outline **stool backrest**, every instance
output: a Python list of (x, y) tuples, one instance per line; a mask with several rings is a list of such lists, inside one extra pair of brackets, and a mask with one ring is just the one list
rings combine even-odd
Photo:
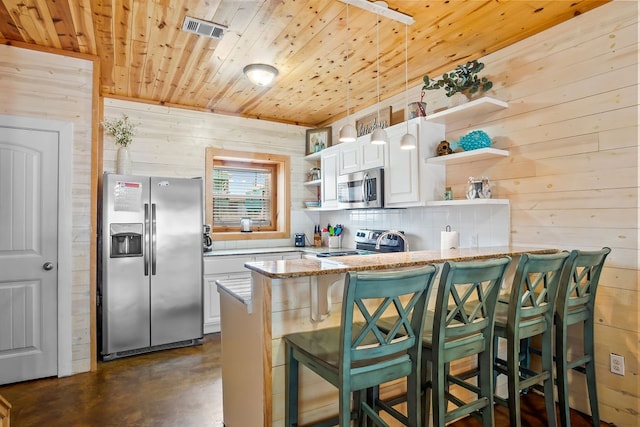
[(600, 250), (592, 251), (573, 250), (570, 255), (565, 266), (559, 288), (556, 305), (556, 316), (561, 319), (571, 318), (571, 324), (593, 315), (593, 311), (598, 283), (606, 257), (612, 250), (606, 246)]
[(536, 327), (537, 323), (542, 329), (552, 325), (558, 288), (566, 261), (570, 253), (565, 251), (554, 254), (524, 254), (520, 257), (510, 293), (507, 321), (507, 330), (513, 330), (521, 326), (521, 320), (529, 327)]
[[(340, 367), (344, 378), (350, 377), (353, 389), (358, 389), (358, 375), (378, 375), (382, 377), (387, 373), (397, 374), (405, 371), (407, 376), (411, 369), (411, 360), (419, 360), (424, 319), (428, 292), (437, 272), (437, 267), (430, 265), (417, 269), (395, 271), (367, 272), (351, 272), (346, 275), (343, 301), (341, 330)], [(384, 316), (387, 327), (380, 327), (379, 322)]]
[(442, 357), (453, 360), (460, 358), (459, 351), (448, 351), (458, 348), (460, 352), (470, 355), (479, 353), (491, 344), (496, 302), (505, 271), (511, 261), (510, 256), (485, 261), (461, 262), (448, 262), (444, 264), (437, 293), (433, 329), (433, 349)]

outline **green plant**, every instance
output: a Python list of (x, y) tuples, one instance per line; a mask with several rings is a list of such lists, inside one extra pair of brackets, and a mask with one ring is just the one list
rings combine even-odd
[(109, 134), (113, 136), (116, 145), (119, 145), (125, 147), (132, 143), (133, 137), (135, 134), (135, 129), (136, 125), (130, 122), (127, 115), (123, 114), (121, 119), (105, 120), (102, 123), (103, 127)]
[(463, 65), (459, 65), (452, 71), (448, 73), (444, 73), (441, 78), (436, 80), (430, 78), (426, 74), (423, 79), (424, 83), (423, 90), (436, 90), (441, 88), (445, 88), (446, 96), (450, 97), (459, 92), (465, 94), (473, 94), (479, 91), (485, 92), (493, 87), (493, 83), (485, 77), (480, 78), (476, 75), (485, 67), (483, 63), (473, 60)]

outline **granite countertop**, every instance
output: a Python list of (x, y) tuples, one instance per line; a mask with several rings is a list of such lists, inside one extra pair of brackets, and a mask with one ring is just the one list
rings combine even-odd
[(410, 267), (415, 267), (428, 264), (442, 263), (448, 261), (469, 261), (504, 256), (513, 256), (528, 253), (544, 254), (557, 252), (557, 249), (519, 246), (502, 246), (498, 247), (464, 248), (443, 251), (435, 250), (416, 251), (393, 253), (379, 253), (364, 255), (343, 256), (331, 258), (321, 258), (275, 261), (260, 261), (244, 263), (246, 268), (271, 278), (282, 279), (309, 276), (344, 273), (351, 271), (379, 270)]

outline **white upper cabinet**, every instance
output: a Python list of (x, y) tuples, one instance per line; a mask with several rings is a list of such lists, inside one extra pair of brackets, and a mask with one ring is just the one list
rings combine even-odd
[(370, 135), (366, 135), (358, 138), (355, 142), (339, 144), (339, 175), (375, 168), (383, 167), (385, 163), (384, 154), (384, 146), (370, 144)]
[[(435, 200), (444, 190), (444, 167), (427, 167), (421, 158), (433, 155), (438, 144), (444, 139), (445, 125), (427, 122), (419, 117), (387, 128), (389, 142), (385, 147), (385, 207), (400, 207), (423, 206), (429, 201)], [(407, 131), (416, 137), (417, 147), (411, 150), (401, 150), (400, 143), (402, 138)]]
[(384, 145), (374, 145), (370, 143), (370, 139), (371, 135), (361, 136), (357, 142), (360, 144), (361, 162), (361, 170), (365, 170), (370, 169), (384, 167), (385, 163), (384, 154)]
[(419, 148), (411, 150), (404, 150), (400, 148), (401, 137), (408, 131), (419, 141), (418, 123), (409, 123), (408, 126), (404, 123), (387, 129), (387, 133), (389, 137), (389, 143), (385, 145), (385, 206), (392, 207), (403, 206), (409, 204), (416, 204), (420, 202), (420, 173)]
[(321, 209), (334, 209), (338, 207), (337, 188), (338, 165), (339, 151), (340, 153), (339, 146), (333, 146), (322, 151), (321, 162), (321, 175), (322, 179), (321, 186)]

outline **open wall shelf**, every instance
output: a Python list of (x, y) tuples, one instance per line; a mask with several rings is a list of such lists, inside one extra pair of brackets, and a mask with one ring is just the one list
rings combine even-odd
[(443, 124), (452, 123), (464, 119), (486, 114), (500, 110), (508, 107), (508, 103), (500, 100), (489, 97), (482, 97), (448, 109), (427, 115), (424, 120)]
[(473, 150), (460, 152), (447, 155), (427, 158), (425, 160), (427, 164), (443, 164), (450, 165), (462, 163), (467, 163), (473, 161), (478, 161), (493, 158), (509, 156), (509, 151), (489, 147)]

